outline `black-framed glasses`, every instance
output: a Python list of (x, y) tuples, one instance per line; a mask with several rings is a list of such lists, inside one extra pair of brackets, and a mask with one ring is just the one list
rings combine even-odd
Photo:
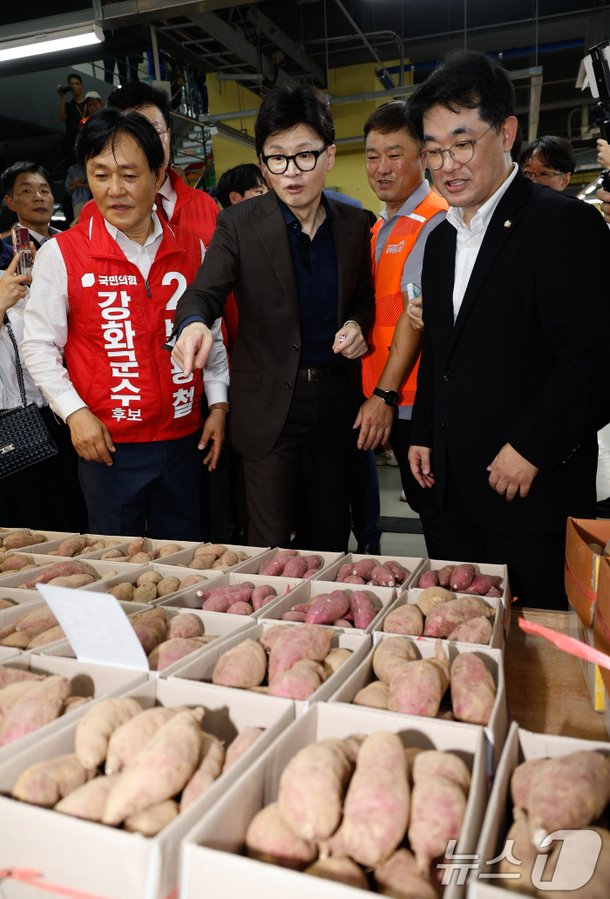
[(293, 161), (298, 170), (305, 172), (310, 172), (316, 167), (318, 159), (329, 147), (325, 146), (317, 150), (306, 150), (293, 155), (277, 154), (262, 155), (261, 159), (271, 174), (282, 174), (286, 172), (291, 161)]
[(437, 171), (441, 169), (444, 163), (444, 156), (447, 152), (451, 159), (459, 164), (465, 164), (471, 161), (474, 155), (476, 145), (494, 126), (490, 126), (476, 139), (460, 140), (449, 147), (444, 149), (438, 148), (429, 149), (425, 147), (424, 151), (427, 167), (432, 171)]

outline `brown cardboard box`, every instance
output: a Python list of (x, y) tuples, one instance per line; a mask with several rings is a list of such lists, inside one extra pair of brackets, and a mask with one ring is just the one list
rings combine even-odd
[[(600, 558), (597, 597), (594, 618), (594, 643), (595, 647), (610, 656), (610, 557), (604, 556)], [(610, 670), (599, 667), (599, 672), (607, 692), (610, 692)], [(610, 526), (610, 521), (606, 522)]]
[(591, 627), (593, 623), (594, 607), (597, 595), (600, 555), (594, 552), (587, 544), (596, 543), (603, 547), (610, 538), (610, 520), (598, 520), (578, 519), (569, 517), (567, 521), (566, 530), (565, 579), (566, 592), (570, 603), (586, 627)]

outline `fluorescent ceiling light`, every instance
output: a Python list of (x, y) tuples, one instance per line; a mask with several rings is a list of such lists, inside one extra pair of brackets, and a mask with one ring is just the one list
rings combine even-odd
[(29, 57), (101, 43), (104, 39), (103, 31), (97, 25), (92, 24), (59, 31), (32, 35), (10, 41), (0, 42), (0, 62)]

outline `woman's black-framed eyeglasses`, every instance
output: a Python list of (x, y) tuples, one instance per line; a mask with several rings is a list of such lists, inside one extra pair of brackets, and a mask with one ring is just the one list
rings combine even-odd
[(316, 150), (306, 150), (293, 155), (276, 154), (262, 155), (261, 160), (272, 174), (282, 174), (286, 172), (291, 161), (293, 161), (298, 170), (305, 172), (310, 172), (316, 167), (318, 159), (328, 148), (326, 145), (321, 148)]

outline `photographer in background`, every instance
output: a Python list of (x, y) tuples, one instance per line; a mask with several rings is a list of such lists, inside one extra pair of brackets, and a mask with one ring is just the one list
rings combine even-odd
[[(73, 160), (74, 156), (74, 144), (78, 134), (81, 120), (87, 115), (86, 104), (81, 76), (73, 72), (67, 76), (68, 86), (59, 84), (56, 89), (60, 97), (59, 120), (65, 123), (65, 135), (62, 145), (63, 152)], [(66, 93), (72, 93), (72, 100), (66, 101)]]

